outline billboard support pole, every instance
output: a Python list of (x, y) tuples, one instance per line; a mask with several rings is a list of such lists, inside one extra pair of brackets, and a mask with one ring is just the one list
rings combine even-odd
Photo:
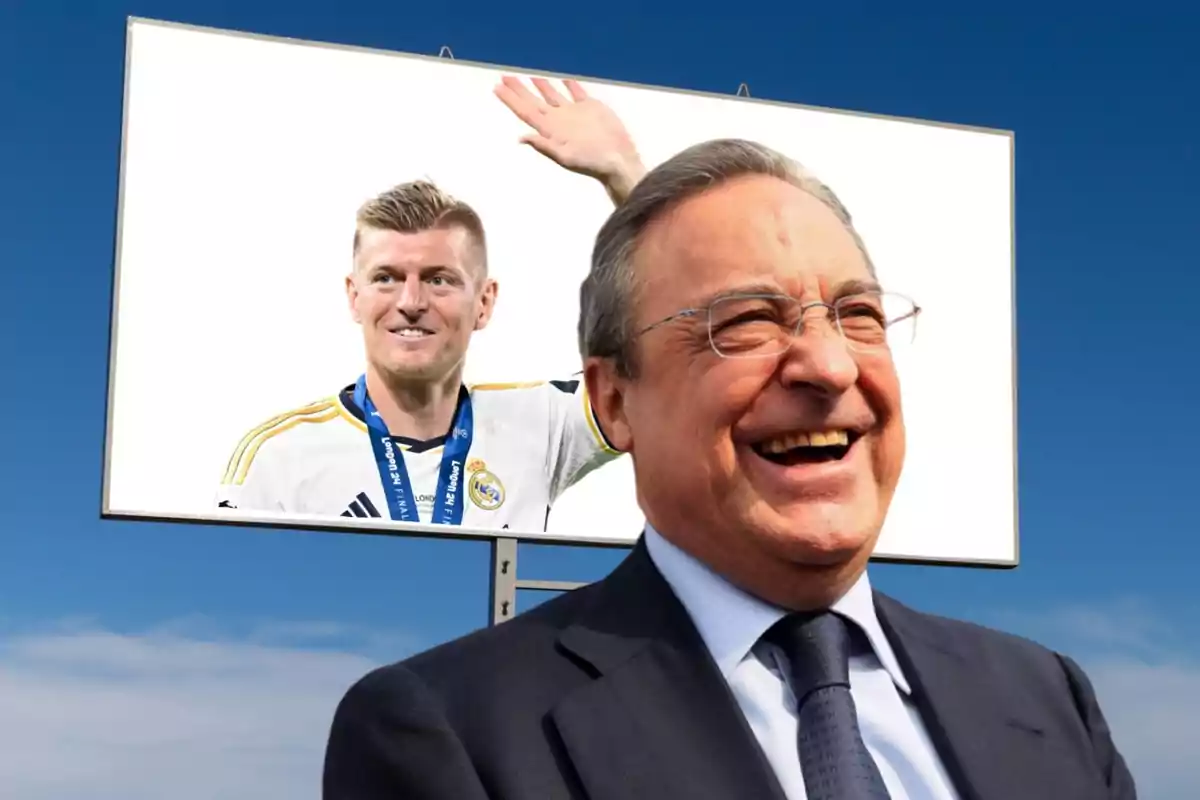
[(587, 584), (578, 582), (519, 579), (517, 575), (517, 563), (518, 541), (512, 538), (494, 538), (491, 545), (491, 569), (489, 625), (494, 626), (513, 618), (516, 614), (517, 590), (525, 590), (563, 592), (579, 588)]

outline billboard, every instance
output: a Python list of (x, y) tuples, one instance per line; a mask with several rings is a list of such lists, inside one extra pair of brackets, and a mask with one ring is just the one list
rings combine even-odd
[[(565, 167), (536, 142), (522, 103), (542, 102), (527, 70), (132, 19), (129, 23), (103, 502), (104, 516), (388, 533), (627, 545), (642, 531), (630, 459), (610, 450), (595, 424), (581, 381), (576, 335), (580, 283), (587, 273), (596, 233), (618, 200), (584, 169)], [(601, 152), (631, 138), (648, 169), (698, 141), (729, 137), (759, 141), (797, 159), (833, 188), (850, 210), (886, 288), (916, 299), (922, 308), (918, 338), (898, 359), (909, 439), (906, 468), (876, 554), (879, 558), (1001, 565), (1016, 563), (1013, 137), (1008, 133), (580, 78), (550, 83), (565, 104), (587, 95), (592, 129), (567, 133)], [(460, 200), (456, 220), (478, 215), (485, 237), (464, 223), (458, 253), (471, 252), (496, 291), (474, 305), (454, 306), (456, 274), (368, 274), (374, 263), (403, 261), (394, 238), (355, 237), (357, 215), (416, 213), (393, 190), (402, 184), (435, 204)], [(374, 365), (402, 351), (435, 361), (465, 347), (464, 387), (428, 383), (387, 401)], [(436, 306), (430, 325), (393, 310), (409, 301)], [(380, 308), (406, 324), (382, 325)], [(445, 236), (420, 247), (451, 247)]]

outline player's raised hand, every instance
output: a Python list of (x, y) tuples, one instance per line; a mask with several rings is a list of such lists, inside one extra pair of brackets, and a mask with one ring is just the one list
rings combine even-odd
[(546, 78), (532, 78), (532, 83), (539, 94), (532, 93), (522, 80), (513, 76), (504, 76), (494, 90), (497, 97), (520, 119), (533, 129), (520, 140), (568, 170), (591, 177), (603, 183), (618, 204), (644, 175), (645, 169), (632, 139), (621, 121), (609, 107), (591, 96), (574, 80), (562, 80), (565, 96)]

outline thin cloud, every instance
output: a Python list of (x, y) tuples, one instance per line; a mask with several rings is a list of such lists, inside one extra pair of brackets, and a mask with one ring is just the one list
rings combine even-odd
[(998, 624), (1036, 639), (1066, 644), (1076, 649), (1092, 652), (1111, 652), (1118, 655), (1136, 653), (1149, 658), (1169, 658), (1195, 645), (1194, 636), (1186, 636), (1166, 616), (1144, 600), (1132, 597), (1108, 600), (1102, 605), (1075, 604), (1034, 612), (1010, 612), (991, 615)]
[(265, 645), (251, 641), (189, 639), (165, 629), (137, 635), (92, 629), (17, 635), (0, 641), (0, 781), (6, 795), (29, 800), (157, 800), (169, 796), (176, 800), (298, 800), (319, 798), (321, 765), (328, 726), (337, 701), (352, 682), (381, 661), (357, 653), (297, 646)]

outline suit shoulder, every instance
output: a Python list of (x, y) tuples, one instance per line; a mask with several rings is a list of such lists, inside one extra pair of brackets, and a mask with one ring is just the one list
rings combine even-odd
[(262, 453), (289, 447), (304, 439), (305, 434), (311, 430), (312, 426), (335, 421), (352, 419), (336, 395), (293, 408), (266, 419), (243, 434), (237, 443), (227, 463), (222, 483), (235, 484), (244, 480), (255, 460)]
[(1036, 702), (1054, 705), (1069, 697), (1072, 692), (1069, 673), (1069, 660), (1051, 648), (1029, 638), (977, 623), (914, 610), (891, 598), (881, 598), (881, 606), (894, 625), (898, 622), (904, 636), (914, 636), (940, 651), (953, 653), (968, 660), (974, 669), (1024, 696), (1035, 698)]
[(597, 590), (597, 585), (593, 584), (563, 594), (498, 625), (482, 628), (426, 650), (398, 663), (427, 680), (431, 685), (446, 689), (502, 683), (521, 673), (528, 675), (529, 664), (553, 652), (558, 635), (572, 623)]
[(891, 598), (887, 598), (887, 602), (895, 608), (903, 609), (904, 613), (920, 619), (923, 624), (937, 632), (932, 635), (949, 640), (968, 641), (983, 647), (1040, 658), (1056, 658), (1056, 653), (1044, 645), (1029, 638), (978, 623), (920, 611), (904, 605)]
[(406, 704), (423, 694), (422, 683), (416, 674), (407, 668), (402, 661), (391, 664), (375, 667), (355, 681), (346, 692), (338, 706), (347, 713), (352, 713), (358, 709), (392, 705), (391, 701), (404, 700)]

